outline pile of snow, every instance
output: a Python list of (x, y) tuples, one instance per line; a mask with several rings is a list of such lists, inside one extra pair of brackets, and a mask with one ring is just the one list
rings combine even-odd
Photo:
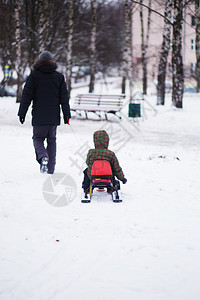
[[(87, 120), (73, 116), (70, 127), (63, 124), (58, 128), (57, 141), (57, 156), (56, 173), (52, 176), (40, 174), (32, 143), (32, 128), (30, 124), (31, 117), (29, 112), (24, 125), (20, 124), (17, 117), (18, 105), (13, 98), (0, 98), (0, 134), (1, 138), (0, 155), (1, 161), (0, 184), (0, 226), (1, 230), (0, 297), (4, 300), (39, 300), (62, 300), (66, 299), (75, 300), (134, 300), (197, 300), (200, 294), (199, 280), (200, 276), (200, 200), (199, 170), (200, 160), (199, 152), (200, 146), (200, 100), (199, 95), (191, 97), (184, 97), (184, 110), (176, 110), (171, 107), (169, 98), (165, 107), (156, 107), (158, 112), (155, 116), (151, 110), (146, 110), (146, 119), (137, 123), (127, 117), (127, 105), (124, 109), (122, 122), (113, 116), (109, 121), (97, 121), (99, 118)], [(81, 193), (82, 171), (85, 166), (85, 158), (88, 148), (93, 147), (92, 139), (93, 131), (105, 128), (111, 136), (110, 149), (115, 150), (128, 182), (121, 186), (123, 202), (117, 205), (102, 194), (94, 198), (91, 204), (81, 204)], [(70, 204), (59, 208), (49, 204), (45, 199), (43, 191), (48, 177), (55, 178), (59, 174), (72, 177), (77, 189), (76, 196)], [(118, 93), (117, 86), (111, 84), (111, 93)], [(156, 100), (153, 96), (148, 98), (151, 104), (155, 104)], [(72, 98), (78, 92), (73, 90)], [(98, 90), (102, 90), (101, 84)]]

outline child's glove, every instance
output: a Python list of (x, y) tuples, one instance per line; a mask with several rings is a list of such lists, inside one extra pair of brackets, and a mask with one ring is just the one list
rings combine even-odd
[(69, 117), (64, 117), (64, 123), (69, 125)]
[(25, 119), (25, 117), (21, 117), (20, 115), (19, 119), (22, 125), (24, 123)]
[(127, 180), (125, 177), (122, 181), (124, 185), (125, 183), (126, 185)]

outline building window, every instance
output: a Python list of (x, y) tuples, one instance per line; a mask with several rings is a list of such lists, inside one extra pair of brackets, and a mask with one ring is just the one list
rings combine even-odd
[(191, 26), (194, 27), (195, 27), (195, 16), (191, 16)]
[(191, 39), (191, 50), (193, 50), (194, 52), (195, 48), (195, 39)]
[(172, 74), (172, 64), (170, 63), (168, 63), (168, 70), (169, 74)]
[(196, 63), (191, 63), (191, 75), (195, 75), (196, 71)]
[(172, 52), (173, 48), (173, 42), (171, 40), (170, 43), (169, 51)]

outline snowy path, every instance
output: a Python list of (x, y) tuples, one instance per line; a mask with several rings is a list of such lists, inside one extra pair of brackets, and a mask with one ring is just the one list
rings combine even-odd
[[(43, 199), (42, 188), (46, 177), (41, 175), (34, 158), (31, 136), (30, 115), (24, 126), (20, 125), (16, 116), (17, 108), (12, 99), (0, 99), (0, 132), (1, 140), (0, 157), (1, 161), (0, 184), (0, 299), (5, 300), (66, 300), (133, 300), (197, 300), (200, 296), (199, 280), (200, 276), (200, 204), (199, 200), (200, 188), (199, 184), (200, 114), (200, 101), (198, 97), (186, 98), (183, 112), (175, 111), (169, 107), (159, 108), (159, 113), (153, 118), (150, 114), (146, 121), (140, 124), (140, 131), (134, 130), (133, 126), (124, 119), (122, 123), (87, 121), (75, 119), (71, 121), (73, 132), (66, 126), (61, 125), (58, 131), (58, 141), (57, 172), (69, 174), (75, 179), (78, 189), (77, 196), (71, 204), (62, 208), (57, 208), (50, 205)], [(80, 204), (80, 190), (82, 175), (69, 158), (75, 156), (82, 162), (77, 154), (81, 145), (92, 146), (92, 132), (105, 126), (121, 134), (122, 145), (117, 155), (128, 180), (127, 185), (122, 186), (123, 204), (114, 204), (108, 199), (102, 201), (101, 196), (90, 204)], [(116, 140), (112, 140), (109, 148), (118, 147)], [(127, 142), (127, 132), (123, 131), (124, 126), (132, 135)], [(79, 138), (79, 145), (72, 132)]]

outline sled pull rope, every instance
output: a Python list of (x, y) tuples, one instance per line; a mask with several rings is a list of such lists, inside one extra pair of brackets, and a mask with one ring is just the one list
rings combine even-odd
[(71, 124), (69, 124), (71, 130), (79, 146), (82, 147), (82, 145), (81, 145), (79, 140), (72, 127), (71, 128)]

